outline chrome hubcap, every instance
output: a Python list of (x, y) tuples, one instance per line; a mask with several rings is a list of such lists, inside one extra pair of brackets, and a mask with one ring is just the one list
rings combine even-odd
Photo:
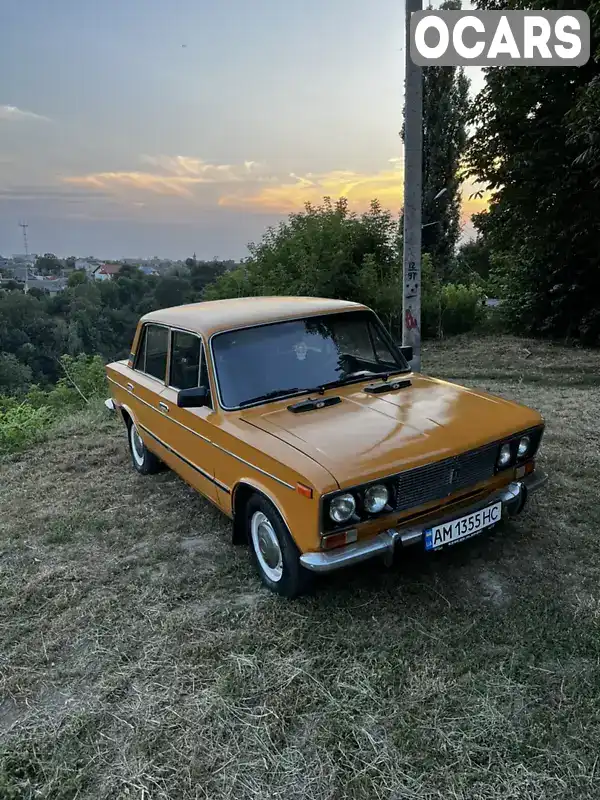
[(135, 461), (138, 465), (142, 466), (144, 461), (144, 444), (135, 425), (132, 423), (131, 432), (131, 437), (132, 449)]
[(258, 511), (253, 514), (251, 522), (251, 532), (252, 542), (260, 567), (268, 578), (274, 582), (280, 581), (283, 575), (283, 560), (280, 545), (272, 525), (265, 513)]

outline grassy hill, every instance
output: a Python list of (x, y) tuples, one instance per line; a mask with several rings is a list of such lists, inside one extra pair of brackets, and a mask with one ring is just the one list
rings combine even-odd
[(245, 549), (230, 546), (228, 521), (170, 472), (143, 479), (131, 469), (122, 426), (98, 410), (71, 416), (36, 450), (3, 461), (0, 473), (0, 798), (212, 799), (278, 798), (290, 800), (425, 798), (499, 800), (599, 797), (600, 793), (600, 354), (508, 338), (454, 339), (423, 351), (423, 371), (520, 400), (542, 411), (548, 424), (540, 459), (551, 480), (516, 523), (432, 557), (408, 551), (389, 572), (376, 563), (321, 580), (313, 597), (283, 602), (261, 587)]

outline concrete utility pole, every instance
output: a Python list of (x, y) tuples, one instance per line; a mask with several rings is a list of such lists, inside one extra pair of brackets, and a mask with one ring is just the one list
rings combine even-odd
[(422, 143), (423, 101), (422, 68), (413, 63), (410, 57), (410, 25), (411, 13), (422, 10), (422, 0), (405, 0), (406, 7), (405, 20), (405, 97), (404, 120), (405, 124), (404, 145), (404, 219), (403, 242), (403, 273), (404, 289), (403, 293), (402, 340), (404, 345), (413, 346), (412, 370), (421, 371), (421, 244), (422, 194)]

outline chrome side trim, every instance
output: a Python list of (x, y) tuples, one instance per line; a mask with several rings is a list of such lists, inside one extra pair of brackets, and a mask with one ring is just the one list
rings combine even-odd
[(229, 494), (231, 489), (222, 483), (196, 464), (192, 462), (183, 456), (176, 450), (162, 440), (143, 425), (139, 425), (140, 428), (163, 447), (177, 457), (187, 465), (199, 473), (208, 480)]
[(423, 541), (427, 529), (482, 509), (498, 501), (502, 501), (502, 513), (504, 518), (520, 513), (528, 492), (532, 486), (538, 487), (544, 484), (547, 478), (542, 472), (539, 476), (534, 473), (529, 476), (529, 487), (526, 481), (516, 481), (477, 502), (450, 513), (442, 513), (419, 524), (415, 525), (386, 530), (366, 540), (356, 542), (331, 551), (307, 552), (300, 556), (301, 565), (312, 572), (326, 573), (382, 555), (387, 559), (392, 558), (396, 545), (408, 546)]
[[(154, 411), (212, 446), (254, 470), (284, 486), (294, 491), (296, 487), (288, 483), (235, 454), (194, 430), (190, 428), (141, 398), (136, 396), (137, 400)], [(125, 389), (120, 383), (109, 377), (108, 381), (122, 389)]]

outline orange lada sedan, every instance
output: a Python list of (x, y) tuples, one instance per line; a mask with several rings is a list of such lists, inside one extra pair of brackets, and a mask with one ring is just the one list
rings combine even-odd
[(150, 312), (139, 320), (129, 359), (106, 365), (111, 396), (105, 404), (124, 419), (134, 469), (146, 476), (166, 465), (231, 518), (233, 543), (247, 543), (262, 581), (274, 592), (290, 598), (307, 590), (313, 576), (378, 557), (389, 563), (396, 549), (410, 545), (433, 551), (464, 541), (521, 512), (529, 495), (548, 479), (534, 463), (545, 425), (539, 412), (507, 400), (411, 371), (411, 348), (397, 346), (373, 310), (358, 303), (307, 297), (252, 297), (198, 303)]

